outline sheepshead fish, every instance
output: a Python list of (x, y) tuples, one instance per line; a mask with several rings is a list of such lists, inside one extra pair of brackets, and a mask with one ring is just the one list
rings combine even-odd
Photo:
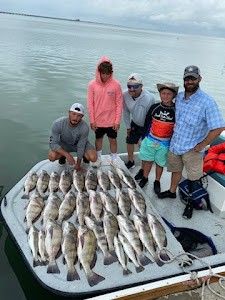
[(126, 255), (123, 248), (122, 244), (116, 235), (114, 238), (114, 246), (115, 250), (118, 260), (121, 265), (123, 269), (123, 275), (128, 275), (132, 273), (127, 267), (127, 260)]
[(62, 249), (63, 256), (68, 268), (67, 279), (67, 281), (80, 280), (80, 278), (75, 268), (75, 264), (77, 255), (77, 230), (74, 225), (70, 222), (66, 221), (63, 230)]
[(48, 184), (49, 191), (50, 193), (57, 192), (59, 188), (59, 183), (60, 177), (58, 173), (57, 172), (53, 172), (50, 174), (49, 185)]
[(25, 218), (24, 222), (25, 220), (27, 223), (27, 228), (26, 232), (28, 233), (29, 230), (32, 225), (32, 223), (36, 221), (39, 217), (43, 209), (45, 204), (43, 199), (37, 191), (34, 191), (36, 192), (32, 194), (30, 200), (26, 209)]
[(91, 190), (89, 191), (89, 195), (90, 207), (91, 213), (95, 218), (98, 223), (102, 222), (101, 221), (101, 217), (103, 209), (103, 206), (101, 198), (98, 192)]
[(128, 188), (128, 193), (133, 205), (137, 212), (143, 216), (145, 216), (146, 212), (146, 205), (145, 200), (142, 194), (136, 190)]
[(121, 180), (123, 180), (124, 183), (129, 187), (134, 189), (135, 187), (136, 189), (136, 184), (134, 180), (130, 175), (120, 168), (118, 167), (116, 167), (117, 174), (118, 174)]
[(38, 174), (37, 176), (36, 172), (30, 172), (25, 180), (24, 185), (24, 195), (20, 198), (25, 199), (29, 199), (29, 192), (33, 190), (36, 186), (38, 178)]
[(106, 210), (110, 212), (116, 216), (118, 213), (118, 206), (116, 201), (114, 197), (110, 194), (107, 192), (100, 191), (100, 196), (103, 204)]
[(47, 221), (46, 230), (46, 236), (45, 243), (46, 249), (49, 259), (48, 267), (47, 269), (47, 273), (60, 273), (60, 271), (56, 262), (56, 257), (60, 249), (62, 237), (62, 230), (60, 226), (53, 220), (49, 220)]
[(64, 221), (62, 220), (66, 220), (71, 217), (75, 209), (76, 205), (76, 197), (74, 193), (70, 190), (65, 196), (64, 199), (60, 205), (59, 209), (58, 218), (58, 223), (60, 224)]
[(50, 219), (55, 220), (58, 218), (60, 203), (61, 205), (61, 200), (56, 193), (51, 193), (48, 198), (47, 201), (47, 203), (44, 209), (43, 214), (43, 227), (45, 228), (46, 225), (48, 220)]
[(84, 217), (89, 215), (90, 213), (90, 204), (89, 199), (86, 193), (82, 192), (82, 193), (79, 192), (77, 196), (76, 203), (76, 208), (77, 218), (80, 225), (84, 225)]
[(85, 181), (85, 186), (87, 191), (92, 190), (96, 190), (97, 188), (98, 181), (97, 179), (97, 175), (95, 171), (91, 168), (89, 168), (86, 174)]
[(97, 244), (96, 242), (96, 238), (92, 230), (90, 230), (85, 226), (80, 226), (78, 230), (78, 257), (80, 262), (83, 267), (85, 273), (89, 284), (91, 286), (97, 285), (97, 284), (105, 279), (105, 278), (100, 275), (95, 273), (92, 269), (95, 265), (97, 256), (96, 255), (96, 248)]
[(111, 182), (114, 187), (120, 189), (122, 188), (122, 184), (121, 183), (120, 178), (117, 173), (114, 172), (110, 170), (108, 170), (108, 176)]
[(114, 238), (117, 234), (119, 230), (118, 222), (116, 217), (110, 212), (105, 210), (103, 220), (103, 225), (104, 231), (107, 241), (109, 250), (111, 254), (115, 256), (114, 239)]
[(48, 173), (44, 170), (41, 170), (39, 177), (38, 175), (37, 185), (36, 183), (36, 188), (39, 193), (44, 199), (45, 196), (44, 195), (48, 188), (49, 181), (50, 177)]
[(145, 266), (146, 265), (152, 262), (151, 261), (151, 260), (143, 254), (142, 250), (142, 246), (137, 232), (131, 220), (128, 219), (121, 215), (118, 215), (117, 218), (121, 233), (123, 234), (126, 239), (127, 237), (127, 239), (135, 251), (137, 255), (138, 261), (140, 261), (141, 265)]
[(126, 217), (129, 218), (131, 211), (131, 201), (129, 195), (126, 191), (117, 189), (116, 192), (116, 198), (120, 212)]
[(100, 169), (98, 169), (97, 171), (97, 175), (99, 186), (103, 189), (101, 190), (106, 191), (110, 189), (110, 181), (108, 175)]
[(126, 237), (123, 234), (119, 233), (118, 236), (119, 240), (121, 243), (125, 252), (130, 259), (133, 263), (135, 266), (136, 272), (138, 273), (144, 270), (144, 268), (139, 262), (136, 257), (136, 256), (135, 252), (133, 248)]
[(82, 172), (74, 170), (73, 175), (73, 183), (75, 188), (78, 192), (82, 192), (84, 190), (85, 184), (85, 178)]
[(39, 265), (38, 248), (38, 232), (37, 228), (33, 225), (32, 225), (29, 230), (28, 237), (28, 243), (32, 252), (33, 258), (33, 267), (35, 267)]
[[(152, 214), (147, 214), (148, 223), (150, 228), (155, 242), (159, 250), (167, 246), (167, 240), (166, 233), (165, 229), (159, 220)], [(165, 253), (161, 253), (160, 256), (164, 261), (168, 260), (169, 258), (167, 254)]]
[(40, 255), (40, 264), (43, 265), (47, 265), (48, 263), (48, 256), (46, 251), (45, 242), (45, 232), (44, 230), (40, 230), (38, 234), (38, 251)]
[(85, 218), (85, 222), (88, 228), (92, 230), (93, 230), (97, 240), (97, 243), (102, 252), (104, 257), (103, 261), (104, 265), (108, 265), (111, 264), (117, 260), (116, 257), (112, 256), (113, 255), (109, 252), (106, 238), (102, 227), (96, 224), (90, 217), (86, 216)]
[(61, 191), (63, 194), (64, 195), (70, 190), (72, 182), (72, 178), (69, 171), (63, 170), (60, 176), (59, 187)]

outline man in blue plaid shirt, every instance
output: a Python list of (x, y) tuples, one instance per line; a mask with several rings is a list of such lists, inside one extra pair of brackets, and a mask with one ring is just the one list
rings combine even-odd
[[(170, 189), (159, 194), (158, 195), (159, 198), (176, 198), (176, 190), (182, 176), (183, 167), (185, 167), (187, 173), (187, 177), (189, 181), (190, 192), (193, 191), (194, 183), (202, 177), (203, 173), (203, 156), (205, 147), (211, 143), (225, 128), (225, 123), (223, 118), (214, 99), (201, 90), (199, 86), (201, 79), (200, 71), (198, 67), (193, 65), (185, 68), (183, 77), (184, 83), (184, 92), (180, 92), (176, 98), (176, 109), (174, 133), (173, 134), (170, 145), (170, 150), (168, 154), (168, 158), (167, 167), (169, 172), (172, 172), (171, 183)], [(183, 218), (192, 218), (193, 204), (190, 198), (183, 213)]]

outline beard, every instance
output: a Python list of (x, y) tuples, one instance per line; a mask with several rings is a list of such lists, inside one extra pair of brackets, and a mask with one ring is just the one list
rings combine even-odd
[(185, 92), (193, 94), (197, 91), (199, 87), (199, 83), (195, 84), (184, 84)]

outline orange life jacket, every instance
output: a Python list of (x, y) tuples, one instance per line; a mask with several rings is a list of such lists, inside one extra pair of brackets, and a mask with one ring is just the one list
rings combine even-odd
[(207, 173), (211, 171), (214, 171), (223, 174), (225, 174), (225, 142), (217, 145), (215, 145), (210, 147), (207, 154), (204, 159), (203, 170), (203, 171)]

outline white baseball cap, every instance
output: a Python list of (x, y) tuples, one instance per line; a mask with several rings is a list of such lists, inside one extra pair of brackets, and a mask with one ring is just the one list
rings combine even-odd
[(79, 114), (85, 115), (84, 114), (84, 106), (82, 104), (78, 103), (73, 103), (75, 104), (71, 104), (73, 105), (71, 106), (69, 111), (78, 113)]
[(136, 84), (143, 84), (142, 79), (142, 78), (139, 74), (135, 73), (131, 73), (128, 78), (127, 82), (129, 83)]

